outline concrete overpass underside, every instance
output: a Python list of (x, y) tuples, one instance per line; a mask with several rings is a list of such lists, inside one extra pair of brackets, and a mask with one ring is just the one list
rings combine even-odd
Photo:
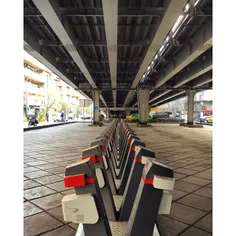
[(189, 90), (203, 90), (212, 88), (212, 0), (155, 0), (151, 1), (125, 0), (74, 1), (58, 0), (24, 0), (24, 48), (32, 55), (65, 81), (78, 90), (87, 97), (93, 99), (94, 89), (99, 91), (99, 107), (110, 108), (129, 108), (138, 106), (138, 90), (149, 90), (149, 107), (157, 106), (186, 95)]

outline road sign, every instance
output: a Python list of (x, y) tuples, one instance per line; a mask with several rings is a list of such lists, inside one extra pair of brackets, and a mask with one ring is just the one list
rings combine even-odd
[(99, 106), (96, 106), (95, 104), (94, 109), (95, 110), (99, 110)]

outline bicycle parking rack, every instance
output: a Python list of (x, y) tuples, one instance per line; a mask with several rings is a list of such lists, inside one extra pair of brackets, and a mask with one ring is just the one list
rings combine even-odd
[(169, 214), (172, 200), (172, 196), (169, 191), (173, 190), (175, 180), (173, 170), (155, 160), (155, 153), (151, 150), (145, 147), (145, 143), (143, 143), (125, 123), (114, 120), (102, 133), (96, 140), (91, 143), (91, 147), (84, 150), (81, 158), (78, 162), (66, 167), (65, 180), (65, 187), (75, 187), (75, 194), (65, 196), (62, 200), (62, 204), (64, 220), (79, 224), (76, 236), (104, 235), (125, 236), (143, 236), (160, 235), (155, 224), (157, 214)]

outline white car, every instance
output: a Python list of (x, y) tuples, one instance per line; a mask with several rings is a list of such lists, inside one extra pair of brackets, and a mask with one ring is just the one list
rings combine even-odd
[[(57, 112), (59, 113), (56, 113), (56, 115), (54, 119), (54, 122), (61, 122), (62, 117), (61, 119), (61, 113)], [(64, 121), (68, 121), (67, 117), (65, 114)]]

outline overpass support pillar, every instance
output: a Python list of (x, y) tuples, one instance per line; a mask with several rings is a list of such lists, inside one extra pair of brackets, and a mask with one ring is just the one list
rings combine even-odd
[(194, 114), (194, 98), (196, 91), (194, 90), (188, 90), (186, 91), (188, 98), (188, 108), (187, 123), (180, 123), (180, 127), (181, 126), (192, 128), (203, 128), (203, 126), (202, 125), (198, 125), (194, 124), (196, 125), (193, 124)]
[(110, 112), (108, 108), (106, 110), (106, 119), (109, 119), (110, 117)]
[(189, 125), (193, 125), (194, 111), (194, 98), (196, 91), (194, 90), (189, 90), (187, 91), (188, 99), (188, 108), (187, 123)]
[(148, 107), (149, 101), (149, 93), (150, 91), (146, 89), (139, 89), (137, 92), (138, 97), (138, 101), (139, 119), (138, 126), (147, 126), (149, 113), (149, 105)]
[(95, 89), (93, 91), (93, 101), (94, 105), (93, 114), (93, 120), (94, 118), (93, 124), (99, 124), (99, 90)]

